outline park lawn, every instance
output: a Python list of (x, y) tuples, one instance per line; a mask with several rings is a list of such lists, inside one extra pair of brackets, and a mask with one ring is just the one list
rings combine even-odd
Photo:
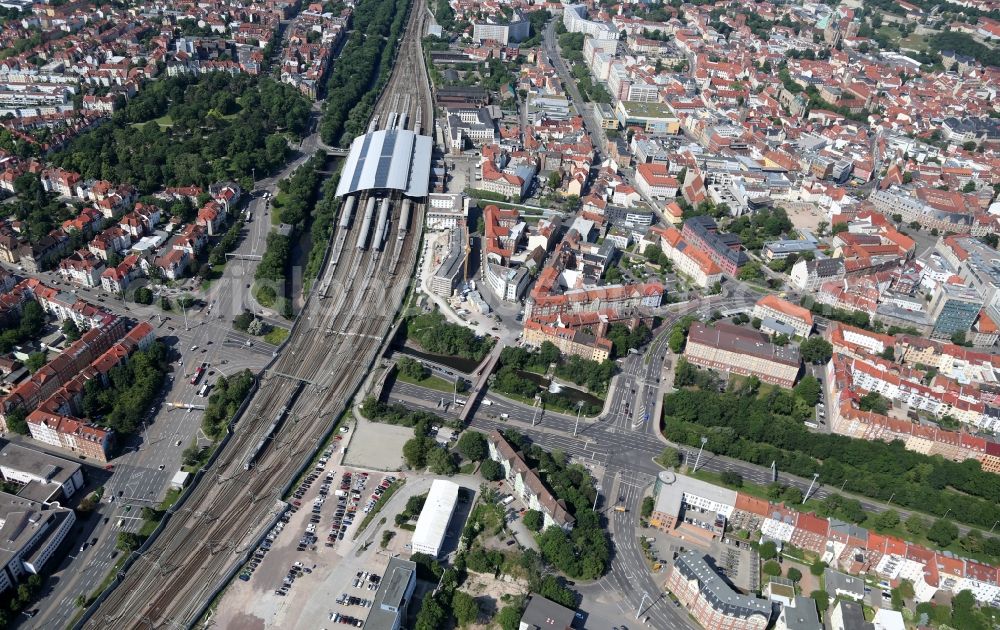
[[(168, 114), (163, 116), (152, 120), (157, 123), (161, 129), (161, 130), (171, 128), (173, 124), (172, 117)], [(150, 121), (146, 121), (148, 122), (132, 123), (131, 127), (139, 128), (146, 124)]]
[(275, 346), (279, 345), (286, 339), (287, 339), (290, 333), (289, 329), (277, 326), (276, 326), (263, 336), (264, 341)]
[(414, 379), (397, 371), (397, 380), (408, 383), (447, 393), (451, 393), (455, 392), (455, 385), (452, 383), (440, 377), (434, 375), (430, 375), (422, 379)]
[(879, 33), (889, 39), (893, 43), (898, 45), (902, 38), (901, 32), (894, 26), (885, 24), (878, 29), (878, 33)]
[(929, 49), (930, 45), (927, 36), (922, 34), (918, 34), (914, 32), (899, 40), (898, 44), (901, 49), (909, 49), (921, 51), (925, 51)]

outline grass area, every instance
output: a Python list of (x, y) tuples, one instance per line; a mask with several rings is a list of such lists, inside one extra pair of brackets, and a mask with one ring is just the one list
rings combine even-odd
[(898, 44), (901, 49), (909, 49), (921, 51), (927, 51), (930, 47), (928, 37), (922, 34), (918, 34), (914, 32), (899, 40)]
[(902, 38), (901, 33), (895, 26), (885, 24), (876, 30), (880, 34), (885, 37), (891, 42), (895, 44), (898, 44)]
[(289, 329), (278, 326), (274, 327), (263, 337), (264, 341), (272, 345), (279, 345), (287, 339), (290, 333)]
[[(152, 121), (157, 123), (161, 129), (161, 130), (171, 128), (173, 124), (172, 117), (168, 114), (164, 115), (164, 116), (157, 118)], [(134, 123), (130, 126), (137, 128), (144, 126), (149, 121), (141, 123)]]
[(351, 539), (355, 541), (362, 531), (363, 532), (371, 521), (388, 501), (405, 483), (405, 479), (398, 479), (392, 483), (382, 495), (371, 511), (364, 517)]
[(471, 474), (476, 470), (476, 465), (474, 462), (470, 462), (463, 465), (458, 469), (461, 474)]
[(397, 371), (396, 376), (397, 380), (442, 392), (452, 394), (455, 390), (455, 385), (445, 379), (434, 375), (430, 375), (420, 380), (409, 377)]

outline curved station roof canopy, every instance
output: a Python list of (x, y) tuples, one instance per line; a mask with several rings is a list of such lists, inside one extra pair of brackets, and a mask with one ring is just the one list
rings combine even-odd
[(367, 190), (396, 190), (409, 197), (425, 197), (428, 192), (433, 142), (430, 136), (418, 135), (410, 130), (391, 129), (375, 131), (353, 139), (335, 195), (341, 196)]

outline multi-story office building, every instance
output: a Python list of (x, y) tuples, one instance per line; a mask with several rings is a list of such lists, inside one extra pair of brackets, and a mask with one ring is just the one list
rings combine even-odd
[(564, 25), (569, 32), (582, 32), (596, 39), (603, 40), (618, 40), (618, 33), (614, 26), (606, 23), (591, 21), (586, 19), (586, 7), (582, 5), (569, 5), (564, 8), (563, 19)]
[(763, 630), (768, 626), (772, 612), (770, 601), (739, 594), (716, 573), (699, 552), (687, 551), (678, 555), (668, 570), (666, 587), (702, 626), (714, 630)]
[(756, 302), (753, 312), (753, 316), (762, 320), (761, 331), (766, 332), (777, 332), (769, 323), (775, 322), (793, 329), (795, 334), (804, 338), (809, 336), (813, 326), (813, 317), (811, 312), (807, 309), (782, 299), (774, 295), (766, 295)]
[(749, 258), (743, 250), (739, 236), (735, 234), (728, 233), (724, 234), (719, 232), (715, 220), (707, 216), (698, 216), (685, 220), (682, 233), (683, 237), (705, 251), (726, 274), (735, 275), (742, 266), (749, 262)]
[(22, 497), (0, 492), (0, 576), (0, 592), (6, 591), (26, 579), (29, 574), (39, 574), (71, 530), (76, 520), (74, 510), (58, 507), (47, 508), (40, 503)]
[(415, 588), (417, 568), (414, 562), (393, 556), (385, 569), (365, 624), (367, 628), (378, 630), (399, 630), (406, 617), (406, 612)]
[(792, 387), (797, 379), (800, 368), (800, 361), (797, 347), (789, 346), (780, 347), (772, 344), (767, 336), (759, 332), (720, 322), (711, 327), (698, 322), (691, 324), (684, 354), (688, 361), (699, 366), (747, 376), (755, 376), (762, 381), (785, 387)]
[(487, 22), (474, 24), (473, 39), (480, 41), (490, 40), (498, 42), (505, 46), (512, 42), (516, 43), (527, 39), (530, 35), (530, 22), (526, 19), (519, 12), (515, 12), (511, 21), (507, 23), (497, 23)]
[(929, 308), (930, 319), (935, 322), (931, 338), (946, 339), (950, 338), (957, 333), (968, 334), (971, 329), (984, 305), (984, 301), (977, 291), (969, 287), (960, 286), (943, 283), (938, 286)]

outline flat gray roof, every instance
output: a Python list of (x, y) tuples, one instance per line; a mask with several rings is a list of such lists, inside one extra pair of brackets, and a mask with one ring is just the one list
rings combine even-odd
[(397, 190), (410, 197), (425, 197), (428, 193), (433, 142), (430, 136), (418, 135), (411, 130), (390, 129), (375, 131), (356, 138), (352, 142), (342, 174), (338, 184), (336, 195), (341, 196), (364, 190)]
[(397, 627), (396, 620), (406, 603), (404, 599), (411, 581), (416, 581), (416, 564), (411, 561), (393, 557), (389, 561), (371, 607), (365, 626), (373, 630), (392, 629)]
[(657, 483), (657, 493), (655, 507), (656, 511), (675, 516), (679, 513), (684, 493), (727, 505), (735, 506), (737, 497), (736, 491), (718, 486), (690, 477), (668, 471), (660, 472)]
[(48, 483), (62, 485), (82, 468), (79, 464), (50, 454), (10, 443), (0, 446), (0, 468), (7, 468), (25, 473), (44, 480)]

